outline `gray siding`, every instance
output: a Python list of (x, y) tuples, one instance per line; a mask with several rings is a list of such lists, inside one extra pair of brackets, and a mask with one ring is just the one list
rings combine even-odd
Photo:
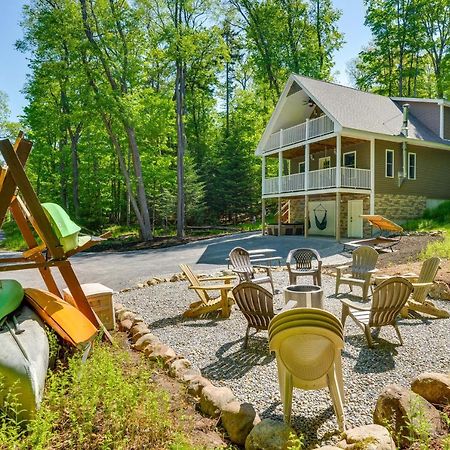
[(408, 101), (403, 103), (408, 103), (410, 106), (410, 113), (420, 120), (421, 122), (438, 136), (440, 135), (440, 106), (435, 103), (417, 103)]
[(446, 139), (450, 140), (450, 107), (444, 107), (444, 139)]

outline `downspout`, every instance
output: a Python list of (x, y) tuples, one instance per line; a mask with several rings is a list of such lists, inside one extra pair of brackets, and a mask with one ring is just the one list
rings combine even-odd
[(403, 121), (402, 125), (401, 134), (406, 138), (402, 143), (402, 164), (401, 169), (398, 173), (398, 182), (399, 188), (407, 178), (407, 152), (408, 124), (409, 108), (409, 104), (403, 104), (402, 109), (403, 107)]

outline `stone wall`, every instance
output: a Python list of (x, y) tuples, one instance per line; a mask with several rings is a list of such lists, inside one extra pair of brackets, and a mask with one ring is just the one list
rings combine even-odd
[(424, 196), (409, 195), (389, 194), (375, 194), (375, 213), (384, 216), (390, 220), (399, 222), (420, 217), (426, 208), (426, 197)]
[[(370, 214), (370, 197), (366, 195), (360, 194), (341, 194), (340, 224), (341, 230), (341, 237), (345, 238), (348, 237), (348, 200), (363, 200), (363, 214)], [(363, 237), (366, 238), (371, 236), (371, 227), (367, 220), (363, 220)]]
[(304, 198), (295, 198), (288, 200), (290, 201), (289, 218), (289, 223), (304, 222), (304, 210), (305, 202)]

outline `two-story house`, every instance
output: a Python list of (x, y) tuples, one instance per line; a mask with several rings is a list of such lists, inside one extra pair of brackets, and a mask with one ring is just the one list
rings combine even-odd
[[(272, 230), (284, 235), (282, 219), (290, 224), (304, 224), (304, 233), (333, 236), (338, 240), (345, 237), (365, 237), (371, 234), (370, 226), (362, 221), (361, 214), (379, 214), (398, 222), (421, 216), (426, 207), (433, 207), (441, 201), (450, 199), (450, 102), (443, 100), (408, 98), (391, 98), (293, 74), (286, 85), (256, 150), (256, 155), (262, 156), (262, 195), (263, 229), (266, 201), (276, 198), (278, 205), (278, 225)], [(268, 158), (276, 158), (277, 176), (267, 177)]]

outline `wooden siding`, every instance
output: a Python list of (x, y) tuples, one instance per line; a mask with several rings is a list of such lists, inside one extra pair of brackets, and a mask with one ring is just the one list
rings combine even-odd
[[(401, 144), (387, 141), (382, 141), (376, 140), (375, 165), (375, 193), (385, 194), (422, 195), (434, 199), (450, 199), (450, 183), (448, 179), (450, 166), (450, 151), (417, 146), (408, 145), (407, 152), (416, 153), (416, 180), (412, 180), (406, 179), (400, 187), (398, 184), (398, 173), (402, 164), (402, 155)], [(385, 176), (385, 149), (390, 149), (394, 150), (394, 178), (389, 178)]]
[(450, 140), (450, 107), (444, 107), (444, 139), (446, 139)]

